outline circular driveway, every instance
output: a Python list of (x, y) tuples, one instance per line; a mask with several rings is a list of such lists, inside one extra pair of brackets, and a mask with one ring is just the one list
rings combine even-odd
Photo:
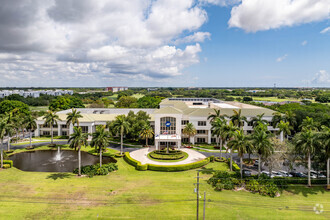
[(184, 160), (176, 162), (161, 162), (152, 160), (147, 157), (147, 155), (151, 152), (155, 150), (155, 148), (144, 148), (142, 149), (141, 149), (130, 152), (130, 156), (134, 159), (141, 162), (141, 164), (145, 164), (164, 165), (176, 165), (187, 164), (195, 162), (202, 160), (206, 158), (204, 155), (196, 151), (188, 149), (180, 149), (188, 154), (188, 157)]

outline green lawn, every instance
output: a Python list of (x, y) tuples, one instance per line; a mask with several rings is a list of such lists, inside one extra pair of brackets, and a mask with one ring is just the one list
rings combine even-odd
[[(137, 171), (120, 158), (118, 162), (119, 170), (106, 176), (98, 176), (91, 178), (83, 177), (79, 178), (70, 173), (58, 173), (24, 172), (16, 169), (0, 170), (0, 213), (1, 219), (119, 219), (195, 219), (196, 214), (196, 195), (194, 191), (194, 184), (196, 180), (196, 171), (173, 172)], [(231, 191), (215, 192), (205, 181), (211, 176), (204, 171), (201, 176), (200, 192), (206, 192), (207, 197), (206, 212), (206, 219), (330, 219), (330, 193), (319, 187), (307, 188), (303, 186), (292, 186), (278, 198), (270, 198), (242, 191), (238, 192)], [(215, 170), (224, 170), (229, 169), (225, 163), (210, 163), (207, 168)], [(323, 204), (323, 214), (317, 215), (312, 208), (317, 204)], [(202, 214), (202, 200), (199, 207)]]
[(138, 99), (144, 97), (144, 95), (142, 94), (137, 93), (139, 94), (133, 94), (132, 97), (134, 97)]
[(48, 106), (29, 106), (30, 110), (33, 111), (47, 111), (48, 110)]

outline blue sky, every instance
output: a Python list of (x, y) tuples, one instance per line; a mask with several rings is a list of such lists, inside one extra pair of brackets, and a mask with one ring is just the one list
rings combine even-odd
[(148, 87), (160, 86), (167, 87), (173, 86), (188, 87), (192, 86), (205, 87), (273, 87), (275, 82), (278, 87), (330, 87), (330, 0), (168, 0), (97, 0), (34, 0), (30, 2), (23, 0), (4, 0), (0, 6), (0, 87), (33, 87), (31, 86), (68, 87), (141, 86)]
[[(211, 39), (201, 44), (203, 50), (200, 54), (200, 63), (191, 67), (186, 70), (191, 76), (198, 77), (198, 81), (194, 86), (263, 86), (272, 87), (275, 82), (278, 87), (311, 86), (329, 86), (329, 83), (319, 84), (311, 82), (317, 72), (325, 69), (328, 73), (330, 69), (330, 34), (319, 34), (323, 29), (329, 25), (329, 21), (316, 22), (289, 27), (284, 27), (272, 30), (249, 33), (241, 29), (235, 28), (229, 28), (227, 23), (230, 18), (231, 7), (220, 7), (215, 6), (207, 8), (209, 19), (207, 23), (200, 29), (211, 33)], [(281, 62), (277, 62), (278, 57), (285, 57)]]

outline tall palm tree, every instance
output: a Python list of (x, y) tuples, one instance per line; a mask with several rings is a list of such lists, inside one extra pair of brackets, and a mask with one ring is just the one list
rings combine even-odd
[(297, 126), (296, 114), (291, 111), (286, 111), (284, 116), (283, 118), (285, 122), (289, 122), (290, 125), (295, 128), (296, 124)]
[(321, 145), (324, 146), (327, 160), (327, 184), (328, 190), (330, 187), (330, 128), (325, 126), (320, 127), (322, 128), (319, 134), (319, 138), (321, 142)]
[(146, 146), (148, 146), (148, 139), (153, 137), (154, 133), (152, 128), (147, 124), (142, 128), (142, 129), (140, 133), (140, 137), (145, 139), (146, 141)]
[(212, 135), (214, 135), (216, 136), (218, 140), (217, 142), (217, 146), (219, 146), (219, 139), (220, 141), (220, 160), (222, 157), (222, 150), (223, 144), (224, 128), (226, 125), (226, 120), (221, 118), (215, 118), (211, 123), (212, 127), (211, 128)]
[(289, 122), (285, 122), (281, 120), (278, 124), (277, 126), (279, 129), (279, 133), (281, 136), (281, 142), (283, 142), (283, 136), (286, 137), (291, 134), (291, 130), (294, 128), (291, 126), (290, 126)]
[[(231, 140), (234, 136), (236, 132), (239, 128), (234, 125), (232, 121), (228, 121), (230, 122), (228, 124), (224, 126), (223, 131), (224, 129), (223, 133), (223, 137), (225, 142), (227, 142)], [(232, 171), (232, 151), (230, 148), (230, 171)], [(227, 152), (229, 148), (227, 148), (226, 150), (226, 154)]]
[(256, 127), (254, 128), (254, 132), (252, 136), (252, 143), (258, 155), (258, 176), (260, 175), (261, 169), (261, 158), (264, 157), (266, 158), (274, 152), (273, 146), (270, 139), (271, 136), (264, 128)]
[(105, 126), (103, 125), (98, 125), (96, 128), (96, 132), (95, 132), (92, 134), (91, 147), (95, 147), (95, 149), (99, 151), (100, 163), (100, 168), (102, 165), (102, 153), (106, 148), (109, 144), (109, 139), (110, 135), (109, 132), (105, 130)]
[(11, 137), (15, 132), (15, 130), (13, 124), (14, 120), (13, 122), (13, 112), (9, 112), (11, 113), (7, 113), (6, 112), (5, 117), (8, 125), (9, 124), (12, 126), (8, 126), (7, 131), (8, 138), (7, 147), (7, 151), (10, 151), (10, 147)]
[(272, 122), (273, 128), (276, 128), (278, 124), (281, 121), (285, 120), (283, 116), (280, 112), (275, 112), (273, 113)]
[(311, 129), (304, 129), (304, 130), (296, 135), (294, 140), (296, 152), (305, 154), (307, 156), (308, 160), (308, 186), (311, 186), (311, 179), (310, 175), (311, 165), (311, 155), (315, 152), (316, 148), (319, 144), (318, 141), (319, 141), (317, 133)]
[(53, 146), (53, 126), (56, 125), (57, 125), (57, 121), (60, 120), (58, 115), (54, 112), (50, 110), (49, 110), (43, 118), (45, 120), (45, 124), (46, 126), (50, 126), (51, 130), (51, 143)]
[(214, 113), (209, 115), (207, 119), (208, 121), (209, 119), (211, 123), (212, 122), (217, 118), (222, 118), (222, 120), (225, 116), (226, 115), (221, 115), (221, 110), (219, 109), (214, 109)]
[(26, 116), (24, 120), (25, 125), (28, 130), (30, 135), (29, 134), (30, 143), (30, 147), (32, 147), (32, 131), (34, 131), (37, 127), (36, 120), (35, 122), (36, 118), (32, 115), (30, 114)]
[(267, 125), (268, 123), (268, 121), (264, 119), (263, 120), (264, 114), (265, 113), (257, 115), (256, 116), (252, 118), (250, 122), (251, 122), (253, 127), (255, 127), (259, 124), (261, 124), (259, 123), (263, 124)]
[(130, 126), (131, 126), (126, 116), (124, 115), (118, 115), (115, 120), (112, 124), (113, 128), (113, 130), (115, 133), (120, 134), (121, 138), (121, 155), (123, 152), (123, 138), (124, 134), (127, 134), (130, 130)]
[(183, 134), (188, 135), (189, 143), (191, 143), (190, 141), (190, 137), (196, 135), (197, 131), (193, 124), (191, 123), (187, 123), (184, 128), (182, 132)]
[(301, 130), (309, 130), (318, 131), (318, 125), (314, 120), (314, 119), (307, 116), (304, 120), (303, 118), (302, 124), (299, 126), (303, 129)]
[(244, 121), (247, 122), (247, 118), (246, 117), (241, 115), (241, 109), (237, 110), (239, 111), (233, 110), (234, 113), (230, 118), (234, 125), (240, 128), (244, 126)]
[(82, 146), (86, 146), (89, 133), (83, 133), (81, 127), (74, 127), (74, 131), (73, 134), (71, 134), (69, 139), (68, 142), (70, 144), (69, 146), (75, 150), (78, 151), (78, 176), (81, 176), (81, 148)]
[(13, 127), (15, 131), (16, 137), (16, 143), (18, 143), (19, 137), (19, 131), (21, 127), (21, 125), (23, 121), (23, 117), (19, 116), (21, 115), (15, 114), (15, 116), (11, 119)]
[(73, 127), (76, 123), (79, 128), (79, 118), (80, 118), (84, 117), (81, 114), (81, 112), (76, 110), (77, 109), (72, 109), (72, 111), (68, 113), (67, 114), (67, 119), (66, 117), (67, 123), (65, 124), (70, 125), (72, 122)]
[(232, 149), (237, 150), (238, 154), (240, 158), (240, 168), (241, 180), (243, 177), (243, 156), (247, 151), (247, 146), (251, 146), (251, 143), (247, 135), (246, 136), (241, 128), (240, 130), (236, 131), (234, 137), (230, 142), (229, 140), (228, 146)]

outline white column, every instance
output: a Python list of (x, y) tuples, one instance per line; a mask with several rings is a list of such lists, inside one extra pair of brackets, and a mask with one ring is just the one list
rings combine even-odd
[(178, 148), (180, 151), (181, 147), (181, 140), (178, 140), (177, 143)]
[(156, 150), (159, 150), (159, 144), (157, 140), (155, 138), (155, 146)]
[(208, 144), (211, 144), (211, 139), (212, 135), (211, 130), (208, 130)]
[(41, 125), (37, 124), (37, 129), (35, 131), (35, 137), (39, 137), (40, 135), (40, 126)]
[(282, 143), (284, 138), (283, 132), (283, 130), (280, 134), (280, 139)]
[(58, 136), (61, 136), (61, 126), (62, 125), (58, 124)]
[(69, 128), (69, 132), (68, 136), (71, 136), (69, 135), (73, 134), (74, 131), (72, 123), (70, 123)]
[(195, 137), (193, 136), (194, 137), (190, 137), (190, 142), (191, 144), (195, 144)]

